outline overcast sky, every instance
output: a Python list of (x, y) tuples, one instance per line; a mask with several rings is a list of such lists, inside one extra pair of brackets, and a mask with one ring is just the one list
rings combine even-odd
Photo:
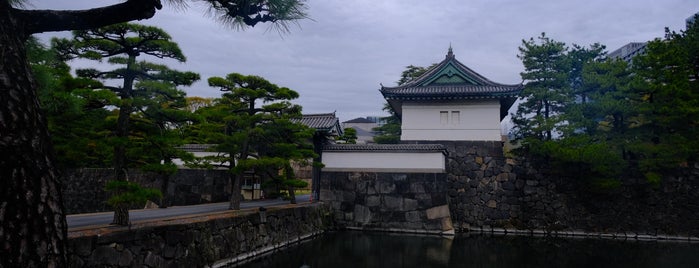
[[(171, 63), (173, 69), (199, 72), (204, 80), (186, 89), (189, 96), (219, 97), (221, 93), (204, 83), (208, 77), (225, 75), (232, 72), (259, 75), (280, 86), (288, 87), (300, 93), (300, 98), (294, 102), (304, 106), (304, 113), (322, 113), (336, 111), (341, 121), (372, 115), (385, 115), (381, 110), (384, 101), (378, 90), (380, 85), (393, 86), (407, 65), (427, 66), (443, 60), (450, 44), (458, 60), (475, 71), (496, 82), (512, 84), (522, 82), (519, 73), (524, 69), (517, 56), (522, 40), (538, 36), (543, 32), (555, 40), (571, 44), (587, 45), (598, 42), (604, 44), (610, 52), (627, 43), (651, 40), (663, 36), (665, 27), (675, 30), (683, 30), (686, 18), (699, 11), (699, 0), (589, 0), (583, 1), (559, 0), (307, 0), (309, 19), (301, 21), (287, 34), (281, 35), (262, 24), (244, 31), (232, 30), (205, 15), (207, 10), (199, 4), (193, 4), (185, 10), (178, 10), (168, 5), (151, 19), (138, 22), (163, 28), (178, 43), (189, 60), (185, 63)], [(32, 0), (29, 8), (42, 9), (83, 9), (108, 5), (120, 2), (115, 0)], [(39, 35), (44, 40), (57, 35), (69, 37), (65, 32)]]

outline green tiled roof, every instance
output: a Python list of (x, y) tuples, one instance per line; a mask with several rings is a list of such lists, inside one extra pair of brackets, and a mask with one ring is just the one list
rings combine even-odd
[(401, 105), (403, 101), (437, 101), (452, 100), (475, 99), (499, 99), (504, 113), (501, 111), (501, 118), (503, 117), (521, 92), (523, 88), (523, 84), (516, 84), (512, 85), (497, 83), (490, 80), (472, 70), (457, 60), (456, 59), (450, 48), (444, 60), (420, 76), (402, 85), (394, 87), (381, 87), (380, 91), (384, 97), (398, 114), (402, 115)]

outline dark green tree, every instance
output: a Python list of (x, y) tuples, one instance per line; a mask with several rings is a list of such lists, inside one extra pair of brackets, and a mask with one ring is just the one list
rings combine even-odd
[(650, 181), (658, 181), (660, 171), (675, 168), (697, 160), (697, 155), (699, 151), (699, 142), (696, 138), (699, 134), (699, 73), (699, 23), (690, 24), (686, 31), (677, 32), (666, 30), (665, 40), (658, 39), (648, 42), (645, 53), (635, 58), (632, 65), (634, 80), (631, 87), (633, 91), (632, 97), (641, 97), (643, 101), (637, 104), (640, 115), (639, 139), (632, 148), (638, 161), (639, 168)]
[(353, 128), (344, 128), (343, 133), (344, 134), (338, 137), (337, 136), (337, 140), (344, 141), (344, 143), (349, 144), (356, 144), (357, 136), (357, 130)]
[[(113, 5), (85, 10), (60, 11), (54, 10), (32, 10), (22, 9), (23, 0), (0, 0), (0, 82), (0, 104), (0, 132), (0, 149), (7, 157), (0, 160), (0, 202), (5, 207), (0, 214), (0, 224), (4, 232), (3, 241), (6, 250), (0, 251), (0, 265), (7, 267), (67, 266), (65, 254), (66, 226), (59, 183), (54, 161), (54, 155), (48, 133), (46, 121), (39, 107), (37, 95), (37, 85), (32, 75), (26, 57), (25, 41), (31, 35), (36, 33), (96, 28), (117, 23), (151, 18), (161, 6), (160, 0), (128, 0)], [(207, 2), (221, 20), (249, 26), (266, 21), (281, 25), (280, 29), (286, 29), (286, 23), (305, 17), (305, 3), (301, 0), (265, 0), (261, 1), (219, 0)], [(20, 192), (36, 198), (25, 198), (16, 194)], [(171, 3), (183, 3), (183, 0), (172, 0)]]
[[(120, 66), (115, 69), (107, 71), (100, 71), (93, 69), (84, 69), (76, 71), (79, 75), (92, 78), (103, 79), (115, 79), (121, 81), (122, 86), (106, 87), (118, 94), (119, 100), (118, 106), (119, 112), (114, 133), (114, 155), (113, 159), (115, 175), (115, 180), (122, 181), (127, 180), (127, 169), (134, 161), (129, 159), (128, 153), (130, 145), (134, 145), (130, 138), (131, 134), (131, 118), (136, 110), (142, 108), (139, 102), (148, 99), (155, 99), (149, 94), (166, 95), (175, 93), (166, 91), (171, 87), (190, 85), (200, 78), (198, 74), (190, 72), (182, 72), (171, 70), (167, 66), (143, 61), (137, 61), (139, 57), (148, 56), (164, 59), (173, 59), (180, 62), (186, 61), (185, 57), (178, 46), (167, 33), (160, 29), (155, 27), (136, 24), (122, 23), (95, 29), (73, 31), (73, 39), (53, 39), (53, 43), (63, 56), (69, 59), (77, 57), (101, 61), (106, 59), (109, 64)], [(129, 224), (128, 207), (124, 206), (114, 206), (115, 211), (113, 224), (124, 225)]]
[(382, 125), (373, 129), (377, 134), (377, 135), (373, 137), (373, 141), (378, 144), (396, 144), (400, 142), (401, 130), (401, 122), (398, 116), (393, 109), (387, 102), (382, 109), (390, 114), (389, 116), (380, 118), (386, 122)]
[[(216, 163), (221, 163), (227, 166), (231, 175), (231, 188), (230, 209), (240, 209), (240, 202), (241, 182), (245, 172), (250, 171), (258, 172), (283, 165), (287, 178), (294, 178), (286, 167), (289, 160), (305, 154), (296, 150), (305, 148), (299, 145), (300, 141), (296, 134), (292, 135), (289, 132), (292, 126), (298, 126), (285, 122), (293, 118), (301, 117), (301, 107), (288, 101), (298, 98), (298, 93), (290, 89), (278, 86), (258, 76), (248, 76), (235, 73), (231, 73), (225, 77), (212, 77), (208, 79), (209, 85), (225, 92), (215, 105), (199, 110), (207, 115), (205, 120), (208, 124), (199, 128), (201, 134), (209, 133), (212, 138), (207, 141), (218, 145), (212, 149), (226, 154), (212, 160)], [(308, 130), (300, 128), (292, 133), (299, 132), (313, 134)]]
[(49, 130), (53, 139), (53, 144), (56, 151), (58, 165), (62, 168), (91, 167), (102, 167), (113, 157), (109, 151), (109, 145), (104, 137), (108, 135), (110, 127), (106, 120), (110, 113), (104, 107), (110, 104), (115, 104), (116, 95), (107, 90), (92, 90), (91, 88), (102, 86), (99, 82), (89, 79), (71, 77), (69, 66), (59, 59), (54, 50), (45, 47), (32, 37), (27, 46), (28, 58), (36, 77), (39, 88), (39, 99), (47, 115)]
[(518, 57), (522, 60), (525, 70), (521, 75), (525, 84), (517, 111), (512, 117), (514, 128), (515, 138), (526, 138), (528, 142), (552, 140), (557, 135), (562, 134), (564, 122), (562, 114), (567, 104), (573, 102), (569, 80), (570, 63), (566, 55), (568, 49), (564, 43), (555, 41), (543, 34), (536, 39), (522, 40), (522, 45), (519, 49), (520, 53)]
[(300, 107), (289, 107), (298, 111), (276, 115), (276, 118), (264, 123), (261, 127), (264, 131), (256, 138), (253, 146), (259, 158), (248, 158), (247, 161), (241, 161), (239, 167), (242, 170), (265, 171), (267, 175), (275, 184), (283, 186), (289, 193), (290, 203), (296, 204), (295, 191), (296, 188), (308, 187), (308, 183), (296, 177), (292, 164), (299, 166), (306, 166), (311, 165), (312, 160), (316, 155), (311, 141), (315, 130), (292, 120), (300, 118)]
[(177, 172), (178, 168), (172, 161), (177, 158), (185, 160), (192, 159), (194, 155), (177, 148), (185, 143), (184, 128), (192, 123), (194, 116), (188, 109), (185, 92), (177, 88), (174, 84), (160, 81), (148, 80), (137, 83), (137, 88), (140, 88), (138, 97), (134, 99), (134, 106), (139, 108), (133, 116), (133, 125), (134, 131), (132, 135), (138, 138), (130, 140), (134, 143), (127, 155), (138, 163), (142, 170), (157, 173), (161, 184), (160, 190), (163, 194), (159, 204), (162, 209), (170, 205), (168, 192), (170, 177)]

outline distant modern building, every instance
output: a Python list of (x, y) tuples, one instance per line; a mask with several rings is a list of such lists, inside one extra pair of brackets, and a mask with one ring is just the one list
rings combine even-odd
[(364, 118), (361, 117), (342, 122), (343, 129), (352, 128), (356, 130), (357, 134), (357, 139), (356, 143), (361, 144), (372, 143), (375, 135), (373, 129), (379, 126), (376, 121), (369, 118)]
[(622, 60), (630, 64), (635, 56), (641, 54), (645, 53), (646, 42), (631, 42), (615, 50), (606, 56), (610, 59), (617, 58)]
[(522, 84), (507, 85), (494, 82), (475, 72), (457, 60), (450, 47), (444, 60), (427, 71), (422, 75), (403, 85), (395, 87), (382, 87), (380, 91), (389, 104), (399, 117), (402, 123), (401, 141), (501, 141), (501, 120), (508, 115), (508, 110), (514, 103), (523, 88)]

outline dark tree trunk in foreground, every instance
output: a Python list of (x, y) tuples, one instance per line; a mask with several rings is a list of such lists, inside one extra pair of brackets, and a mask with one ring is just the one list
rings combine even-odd
[(0, 267), (66, 267), (65, 244), (67, 230), (58, 177), (55, 167), (45, 120), (40, 110), (35, 90), (36, 86), (31, 75), (24, 48), (25, 36), (22, 35), (22, 27), (14, 17), (6, 2), (0, 2)]
[(56, 169), (45, 118), (41, 111), (36, 94), (36, 89), (26, 57), (24, 42), (28, 36), (34, 33), (91, 28), (133, 20), (150, 18), (159, 6), (159, 1), (129, 1), (108, 7), (79, 11), (21, 10), (12, 8), (7, 0), (0, 0), (0, 267), (67, 267), (65, 248), (67, 228), (62, 201), (60, 183)]

